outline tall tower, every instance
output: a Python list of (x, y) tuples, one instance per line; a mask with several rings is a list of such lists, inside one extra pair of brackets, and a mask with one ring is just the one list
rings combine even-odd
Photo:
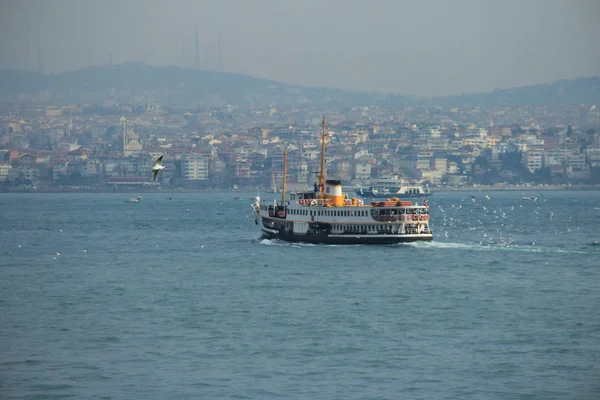
[(223, 69), (221, 53), (221, 44), (220, 27), (218, 27), (217, 36), (217, 71), (222, 71)]
[(198, 26), (196, 23), (195, 32), (195, 51), (194, 66), (195, 70), (200, 68), (200, 63), (199, 44), (198, 30)]
[(29, 71), (31, 67), (30, 64), (31, 43), (31, 27), (30, 22), (31, 21), (27, 20), (27, 37), (25, 53), (24, 65), (24, 69), (25, 71)]
[(182, 41), (181, 58), (181, 65), (184, 69), (186, 67), (186, 63), (185, 46), (185, 41)]
[(42, 51), (40, 47), (38, 45), (37, 56), (37, 67), (36, 69), (38, 73), (43, 73), (42, 56)]

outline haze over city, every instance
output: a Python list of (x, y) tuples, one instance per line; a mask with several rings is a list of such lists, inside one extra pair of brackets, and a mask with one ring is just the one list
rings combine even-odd
[[(401, 93), (432, 96), (491, 90), (600, 74), (600, 53), (598, 49), (600, 3), (592, 0), (566, 1), (546, 0), (510, 1), (421, 1), (379, 0), (371, 2), (302, 0), (296, 1), (256, 0), (251, 2), (231, 0), (217, 1), (179, 0), (175, 1), (117, 0), (93, 1), (67, 0), (10, 0), (2, 2), (0, 16), (0, 68), (40, 70), (46, 73), (56, 73), (93, 65), (139, 61), (154, 65), (180, 65), (233, 72), (301, 85), (334, 87), (353, 90)], [(196, 25), (198, 32), (198, 43), (196, 51)]]

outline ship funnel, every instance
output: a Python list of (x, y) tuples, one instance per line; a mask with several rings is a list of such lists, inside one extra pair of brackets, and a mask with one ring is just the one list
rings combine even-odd
[(344, 195), (343, 195), (341, 182), (338, 180), (327, 180), (325, 184), (325, 192), (326, 198), (330, 199), (334, 206), (344, 206)]

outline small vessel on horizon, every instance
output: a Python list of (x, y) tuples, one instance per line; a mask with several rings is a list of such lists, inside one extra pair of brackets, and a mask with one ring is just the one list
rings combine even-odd
[(523, 196), (522, 199), (525, 200), (529, 200), (536, 201), (538, 198), (534, 196)]
[(132, 198), (126, 201), (126, 202), (131, 203), (139, 203), (141, 200), (141, 196), (137, 196), (139, 197)]
[(433, 236), (429, 223), (429, 208), (425, 199), (422, 205), (414, 204), (410, 201), (402, 201), (396, 197), (389, 198), (384, 201), (377, 201), (367, 204), (362, 200), (344, 193), (340, 180), (325, 179), (325, 156), (326, 122), (323, 116), (321, 140), (321, 169), (318, 181), (312, 190), (290, 193), (286, 199), (287, 149), (284, 149), (283, 180), (280, 201), (267, 202), (256, 196), (252, 207), (255, 213), (255, 222), (260, 228), (263, 238), (319, 244), (390, 244), (419, 241), (431, 241)]
[(361, 187), (356, 190), (356, 193), (362, 197), (371, 198), (386, 198), (390, 197), (407, 198), (418, 198), (430, 196), (432, 193), (428, 187), (423, 187), (421, 183), (417, 182), (407, 182), (396, 177), (390, 178), (381, 178), (370, 181), (368, 184)]

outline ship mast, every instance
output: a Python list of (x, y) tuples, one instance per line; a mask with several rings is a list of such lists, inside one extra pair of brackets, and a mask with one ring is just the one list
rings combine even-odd
[(322, 192), (324, 191), (325, 175), (325, 149), (326, 127), (326, 121), (325, 116), (323, 116), (322, 123), (322, 131), (321, 140), (322, 144), (321, 159), (321, 169), (319, 177), (319, 191)]
[(282, 185), (281, 204), (283, 205), (285, 201), (286, 189), (286, 185), (287, 165), (287, 147), (284, 147), (283, 164), (283, 172)]

